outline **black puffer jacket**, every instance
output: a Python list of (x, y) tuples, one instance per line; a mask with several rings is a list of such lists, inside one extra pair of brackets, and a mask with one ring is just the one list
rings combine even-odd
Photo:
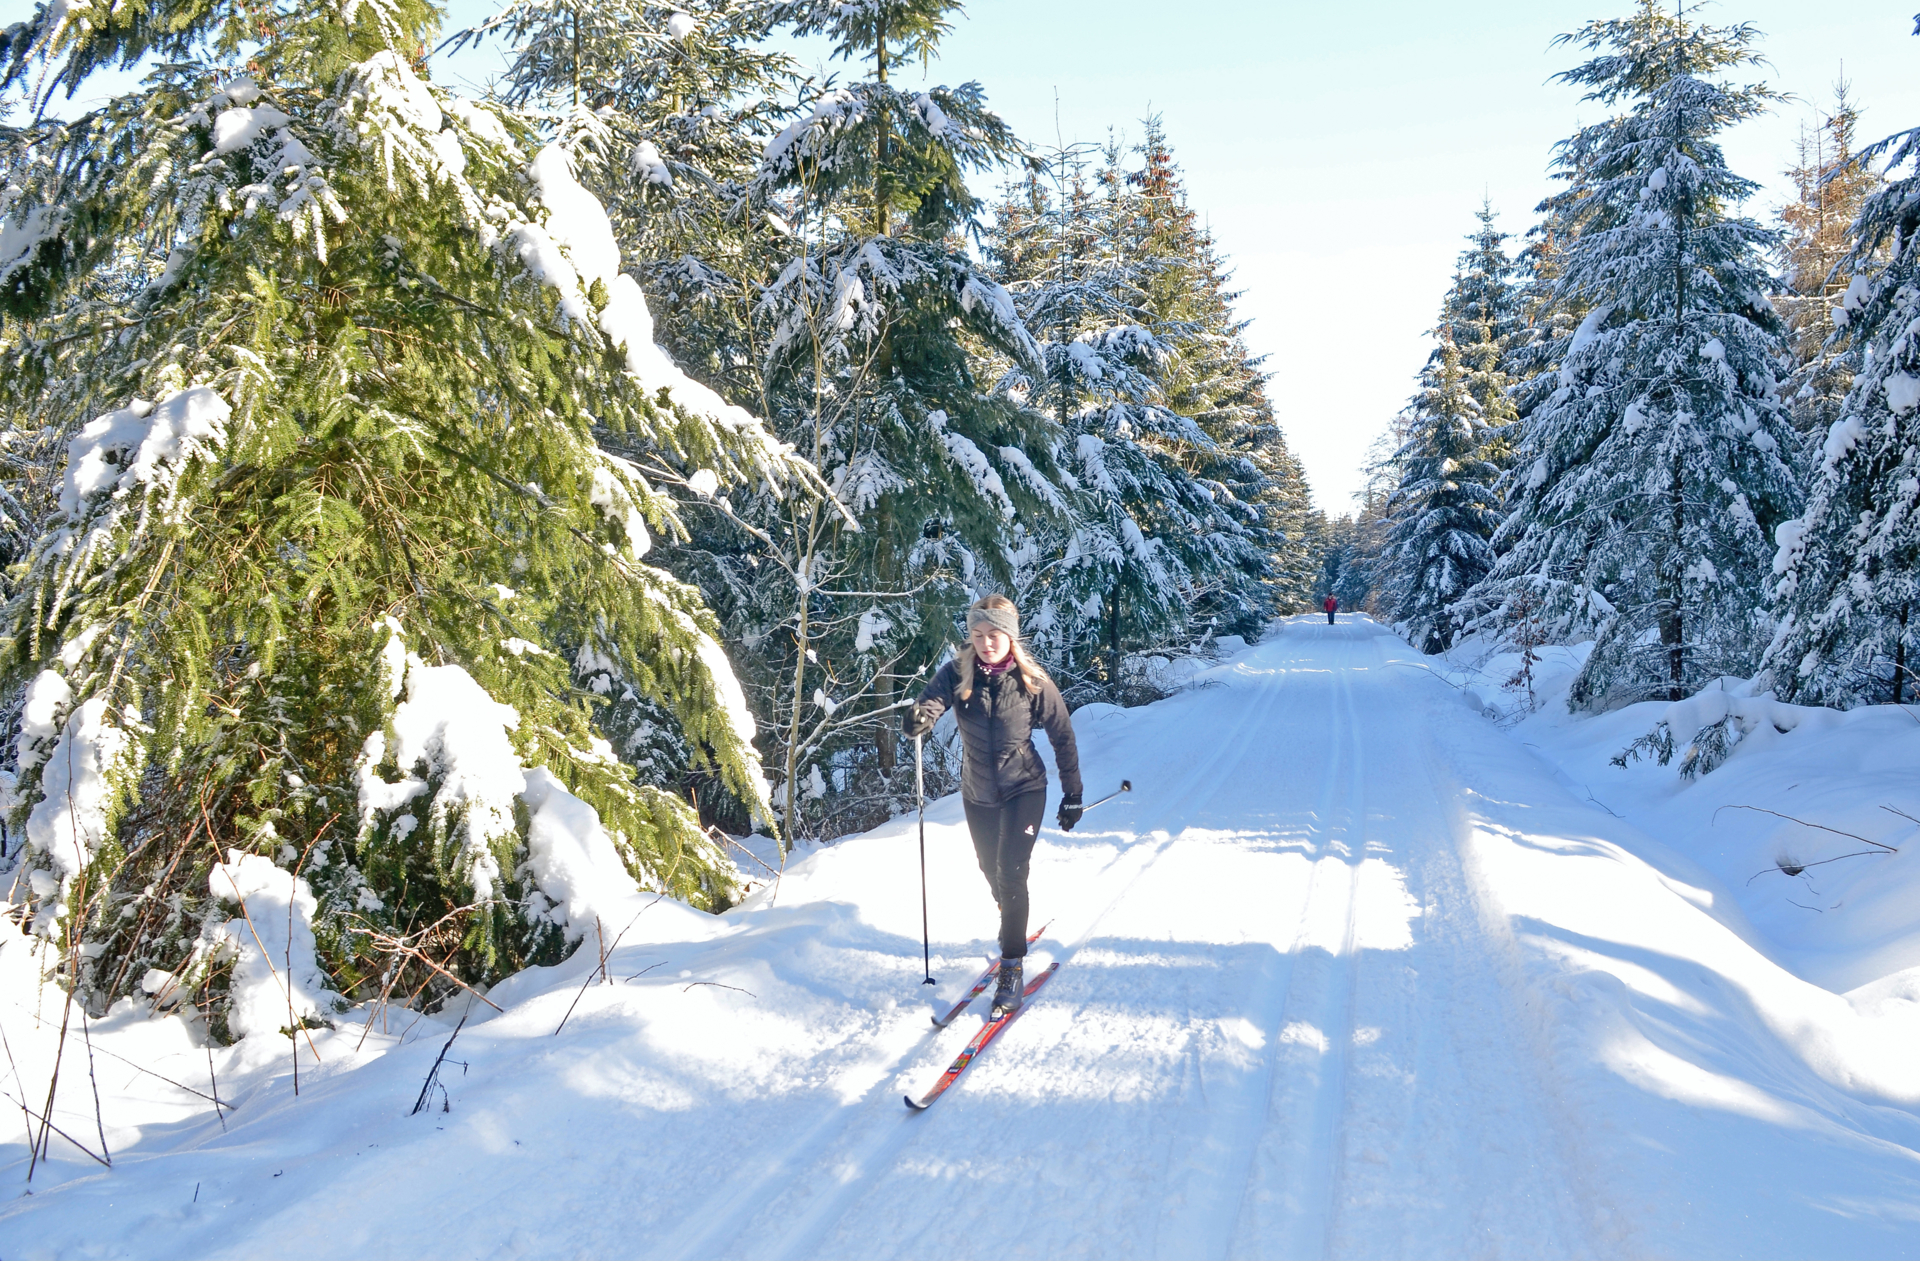
[(941, 667), (914, 706), (931, 722), (950, 708), (954, 710), (963, 742), (962, 797), (975, 805), (994, 806), (1019, 795), (1046, 788), (1046, 771), (1031, 741), (1035, 728), (1044, 729), (1052, 746), (1064, 794), (1079, 795), (1083, 789), (1074, 734), (1066, 706), (1054, 682), (1042, 677), (1036, 690), (1026, 691), (1019, 665), (997, 676), (981, 670), (967, 670), (972, 682), (971, 694), (962, 700), (957, 694), (961, 686), (961, 666), (971, 664), (971, 649), (965, 649), (965, 660), (957, 658)]

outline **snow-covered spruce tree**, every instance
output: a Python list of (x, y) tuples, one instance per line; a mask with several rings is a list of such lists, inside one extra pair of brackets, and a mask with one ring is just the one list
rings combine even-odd
[(1804, 515), (1779, 527), (1773, 593), (1779, 626), (1766, 654), (1766, 674), (1783, 700), (1842, 706), (1909, 701), (1920, 691), (1915, 671), (1920, 658), (1920, 128), (1871, 145), (1856, 159), (1864, 166), (1887, 155), (1887, 171), (1909, 170), (1866, 198), (1855, 226), (1849, 285), (1830, 315), (1864, 352), (1839, 416), (1825, 435)]
[(1269, 452), (1274, 477), (1260, 502), (1270, 535), (1271, 557), (1270, 587), (1275, 614), (1288, 614), (1312, 608), (1312, 589), (1319, 570), (1324, 517), (1314, 506), (1305, 468), (1282, 439)]
[[(1842, 267), (1854, 248), (1852, 231), (1864, 201), (1883, 181), (1870, 166), (1857, 161), (1854, 136), (1859, 117), (1843, 82), (1837, 86), (1833, 111), (1813, 131), (1801, 130), (1796, 163), (1786, 172), (1795, 184), (1796, 198), (1780, 209), (1784, 230), (1776, 247), (1787, 292), (1775, 300), (1788, 326), (1792, 369), (1782, 386), (1796, 428), (1807, 437), (1809, 466), (1818, 460), (1818, 445), (1838, 416), (1857, 367), (1854, 341), (1847, 328), (1832, 313), (1851, 280)], [(1860, 259), (1856, 272), (1873, 260)]]
[(652, 301), (661, 343), (705, 382), (734, 399), (760, 401), (759, 358), (750, 326), (757, 285), (787, 259), (784, 224), (746, 196), (766, 141), (778, 130), (782, 98), (798, 79), (790, 56), (766, 46), (766, 37), (795, 10), (787, 0), (691, 0), (686, 5), (627, 0), (592, 5), (579, 0), (514, 0), (489, 20), (449, 41), (458, 45), (498, 39), (509, 45), (512, 60), (500, 90), (505, 103), (559, 120), (559, 142), (575, 159), (580, 181), (605, 203), (623, 253)]
[(1573, 706), (1594, 709), (1662, 695), (1676, 700), (1718, 675), (1751, 673), (1769, 631), (1762, 604), (1768, 533), (1798, 508), (1799, 492), (1787, 460), (1795, 439), (1775, 386), (1778, 320), (1764, 295), (1769, 283), (1759, 257), (1772, 235), (1731, 208), (1755, 186), (1727, 169), (1715, 136), (1765, 108), (1774, 93), (1714, 77), (1752, 60), (1752, 28), (1704, 26), (1644, 0), (1630, 18), (1594, 22), (1563, 40), (1601, 53), (1562, 77), (1589, 88), (1588, 100), (1630, 108), (1561, 142), (1555, 162), (1572, 178), (1555, 209), (1578, 228), (1562, 259), (1556, 299), (1593, 304), (1574, 335), (1561, 344), (1551, 391), (1527, 417), (1513, 472), (1509, 512), (1494, 542), (1507, 548), (1488, 583), (1495, 624), (1512, 615), (1523, 591), (1558, 638), (1592, 635), (1598, 642), (1570, 691)]
[[(755, 412), (766, 408), (761, 366), (766, 336), (753, 317), (760, 288), (792, 258), (791, 239), (774, 207), (746, 195), (766, 141), (779, 129), (779, 101), (796, 80), (790, 58), (763, 45), (769, 30), (790, 16), (792, 5), (761, 0), (713, 0), (681, 6), (626, 0), (595, 6), (568, 0), (516, 0), (487, 21), (449, 41), (453, 45), (499, 40), (508, 46), (511, 66), (497, 90), (506, 104), (553, 120), (557, 143), (574, 158), (579, 181), (604, 203), (629, 270), (641, 284), (656, 319), (654, 337), (692, 377)], [(778, 486), (733, 486), (725, 496), (689, 496), (681, 514), (687, 536), (654, 553), (655, 563), (696, 585), (719, 617), (750, 698), (766, 714), (755, 653), (737, 647), (758, 620), (740, 609), (788, 596), (757, 573), (751, 583), (736, 582), (742, 551), (756, 544), (728, 515), (734, 498), (757, 498), (778, 507)], [(715, 767), (678, 734), (677, 724), (605, 658), (589, 654), (575, 659), (576, 682), (610, 697), (599, 722), (622, 756), (655, 780), (685, 790), (697, 802), (702, 819), (738, 831), (750, 827), (752, 803), (736, 800)], [(603, 449), (634, 462), (658, 485), (682, 478), (655, 458), (648, 435), (601, 426), (594, 433)]]
[(1486, 454), (1494, 438), (1479, 401), (1472, 393), (1449, 327), (1444, 321), (1439, 330), (1441, 343), (1423, 373), (1423, 389), (1409, 409), (1407, 439), (1392, 458), (1400, 480), (1386, 502), (1387, 537), (1380, 563), (1379, 585), (1389, 618), (1403, 626), (1410, 641), (1429, 654), (1447, 650), (1456, 632), (1451, 607), (1490, 571), (1494, 559), (1489, 540), (1498, 523), (1493, 485), (1499, 470)]
[(992, 391), (979, 377), (990, 353), (1042, 371), (1040, 352), (1007, 293), (962, 246), (980, 204), (965, 184), (965, 173), (1018, 157), (1019, 147), (976, 83), (916, 90), (890, 81), (896, 62), (928, 58), (946, 29), (951, 0), (865, 0), (805, 8), (794, 29), (831, 38), (838, 58), (867, 65), (871, 76), (825, 91), (766, 147), (753, 195), (786, 198), (796, 221), (795, 258), (766, 288), (761, 309), (772, 330), (765, 367), (771, 414), (780, 434), (820, 467), (841, 505), (796, 504), (750, 519), (762, 533), (762, 550), (741, 560), (792, 574), (795, 600), (767, 622), (746, 631), (767, 656), (791, 815), (800, 820), (799, 781), (818, 793), (855, 790), (866, 771), (879, 772), (870, 810), (880, 816), (907, 800), (912, 781), (895, 782), (902, 692), (952, 644), (959, 611), (981, 590), (1010, 584), (1022, 530), (1055, 511), (1065, 493), (1050, 462), (1057, 432), (1046, 416)]
[(1249, 352), (1242, 335), (1248, 323), (1234, 316), (1230, 269), (1190, 205), (1184, 183), (1159, 117), (1144, 119), (1144, 137), (1135, 150), (1142, 162), (1115, 190), (1121, 248), (1147, 264), (1147, 293), (1136, 318), (1173, 347), (1173, 358), (1161, 377), (1168, 407), (1190, 418), (1212, 442), (1186, 447), (1181, 455), (1189, 473), (1210, 489), (1225, 509), (1246, 514), (1248, 532), (1216, 540), (1224, 560), (1195, 604), (1194, 618), (1219, 630), (1255, 637), (1276, 608), (1277, 584), (1306, 567), (1279, 525), (1305, 495), (1305, 484), (1287, 480), (1292, 464), (1266, 390), (1260, 359)]
[(1499, 523), (1497, 481), (1515, 413), (1504, 363), (1519, 326), (1519, 299), (1511, 279), (1515, 267), (1503, 249), (1504, 236), (1493, 227), (1491, 206), (1482, 205), (1479, 230), (1469, 236), (1435, 330), (1439, 342), (1422, 373), (1422, 391), (1414, 399), (1405, 420), (1407, 436), (1392, 458), (1397, 484), (1388, 499), (1387, 545), (1379, 564), (1381, 599), (1389, 617), (1405, 626), (1410, 639), (1428, 652), (1442, 652), (1452, 643), (1460, 614), (1456, 602), (1489, 573), (1495, 557), (1489, 540)]
[(524, 122), (430, 86), (411, 58), (431, 34), (435, 11), (418, 0), (343, 5), (288, 2), (272, 8), (46, 6), (10, 36), (6, 83), (82, 82), (89, 68), (154, 53), (162, 63), (141, 88), (75, 120), (7, 130), (0, 400), (13, 431), (67, 436), (65, 477), (6, 605), (5, 667), (26, 689), (14, 814), (27, 833), (35, 929), (63, 941), (70, 984), (96, 1005), (133, 991), (156, 968), (205, 998), (221, 990), (216, 876), (265, 861), (312, 881), (320, 962), (337, 993), (439, 996), (450, 984), (437, 969), (477, 982), (562, 953), (591, 926), (570, 922), (564, 872), (528, 832), (584, 824), (568, 790), (599, 812), (600, 836), (644, 883), (704, 906), (726, 902), (730, 870), (683, 800), (637, 779), (596, 733), (596, 696), (573, 685), (570, 663), (583, 653), (613, 661), (745, 799), (765, 802), (751, 719), (699, 595), (644, 560), (652, 534), (677, 531), (674, 499), (592, 440), (596, 425), (644, 435), (659, 458), (696, 484), (804, 481), (811, 474), (755, 420), (682, 376), (650, 340), (648, 314), (599, 205)]
[(1056, 457), (1081, 493), (1061, 502), (1062, 516), (1033, 525), (1015, 582), (1035, 642), (1068, 681), (1096, 683), (1110, 692), (1120, 677), (1120, 645), (1155, 646), (1187, 637), (1192, 606), (1251, 539), (1248, 516), (1189, 473), (1180, 458), (1192, 447), (1212, 447), (1212, 440), (1190, 419), (1166, 407), (1157, 377), (1171, 361), (1172, 347), (1132, 320), (1152, 267), (1115, 251), (1114, 201), (1097, 196), (1078, 153), (1054, 154), (1055, 189), (1036, 171), (1009, 188), (988, 238), (988, 254), (1042, 348), (1044, 374), (1011, 364), (997, 387), (1017, 402), (1051, 414), (1062, 435)]
[(1517, 281), (1519, 267), (1504, 249), (1508, 237), (1494, 226), (1495, 211), (1485, 202), (1475, 214), (1481, 226), (1467, 238), (1470, 246), (1459, 256), (1455, 279), (1443, 303), (1443, 319), (1448, 336), (1459, 357), (1465, 390), (1475, 400), (1490, 431), (1487, 455), (1499, 468), (1505, 468), (1516, 433), (1510, 426), (1519, 418), (1513, 394), (1517, 379), (1512, 370), (1515, 349), (1527, 337), (1521, 288)]

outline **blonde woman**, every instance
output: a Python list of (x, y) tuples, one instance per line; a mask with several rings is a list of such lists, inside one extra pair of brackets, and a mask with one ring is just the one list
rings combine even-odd
[(1029, 910), (1027, 883), (1030, 857), (1044, 813), (1048, 777), (1030, 738), (1036, 728), (1044, 729), (1053, 748), (1063, 793), (1056, 820), (1062, 829), (1070, 831), (1082, 816), (1082, 788), (1075, 739), (1068, 711), (1056, 686), (1019, 643), (1019, 614), (1011, 599), (995, 594), (977, 601), (968, 612), (969, 642), (938, 672), (903, 719), (909, 737), (924, 736), (946, 710), (953, 708), (963, 741), (962, 802), (978, 860), (1000, 910), (999, 944), (1002, 958), (992, 1010), (995, 1018), (1018, 1008), (1022, 1000), (1022, 975)]

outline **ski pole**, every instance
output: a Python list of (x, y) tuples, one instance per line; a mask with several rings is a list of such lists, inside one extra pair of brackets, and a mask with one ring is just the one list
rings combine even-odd
[(929, 927), (925, 843), (925, 805), (922, 748), (923, 736), (915, 735), (916, 788), (919, 817), (919, 838), (923, 915), (923, 968), (925, 975), (922, 984), (930, 985), (938, 984), (930, 972), (930, 934)]
[(1103, 797), (1083, 807), (1082, 814), (1111, 800), (1120, 795), (1131, 791), (1131, 779), (1123, 779), (1121, 786), (1118, 790)]

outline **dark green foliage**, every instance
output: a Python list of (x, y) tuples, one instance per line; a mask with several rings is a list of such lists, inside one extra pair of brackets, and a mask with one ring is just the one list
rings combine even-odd
[[(384, 753), (405, 671), (455, 665), (516, 716), (510, 749), (594, 806), (637, 879), (699, 905), (724, 905), (733, 877), (688, 804), (617, 758), (601, 738), (610, 698), (576, 682), (576, 661), (600, 661), (743, 801), (762, 802), (757, 755), (729, 714), (719, 627), (696, 590), (643, 560), (652, 532), (681, 535), (677, 506), (658, 486), (697, 469), (780, 488), (806, 473), (752, 427), (724, 424), (626, 373), (619, 350), (525, 260), (548, 210), (527, 163), (538, 142), (524, 121), (428, 90), (406, 60), (432, 31), (431, 9), (405, 4), (287, 5), (232, 29), (187, 7), (164, 11), (172, 56), (141, 91), (77, 120), (4, 133), (5, 159), (26, 207), (48, 207), (62, 226), (51, 265), (10, 273), (0, 403), (17, 432), (74, 435), (74, 483), (43, 525), (8, 604), (8, 677), (56, 698), (23, 748), (18, 823), (36, 806), (48, 757), (90, 749), (108, 782), (82, 865), (38, 853), (31, 861), (60, 878), (42, 910), (65, 908), (70, 943), (105, 944), (72, 980), (99, 1002), (128, 992), (148, 964), (171, 969), (209, 906), (206, 871), (231, 848), (265, 854), (314, 883), (323, 956), (341, 992), (364, 997), (390, 963), (365, 932), (417, 933), (443, 967), (489, 981), (565, 948), (523, 866), (525, 816), (490, 823), (442, 793), (446, 766), (426, 767), (427, 792), (398, 810), (368, 808), (362, 774), (390, 780), (415, 772)], [(114, 41), (99, 30), (41, 47), (75, 75), (158, 39), (141, 25)], [(666, 475), (653, 477), (603, 451), (594, 434), (612, 432)], [(251, 141), (229, 139), (247, 105), (265, 122)], [(436, 982), (414, 962), (401, 992)], [(244, 38), (252, 81), (229, 53)], [(586, 303), (610, 298), (597, 279)]]

